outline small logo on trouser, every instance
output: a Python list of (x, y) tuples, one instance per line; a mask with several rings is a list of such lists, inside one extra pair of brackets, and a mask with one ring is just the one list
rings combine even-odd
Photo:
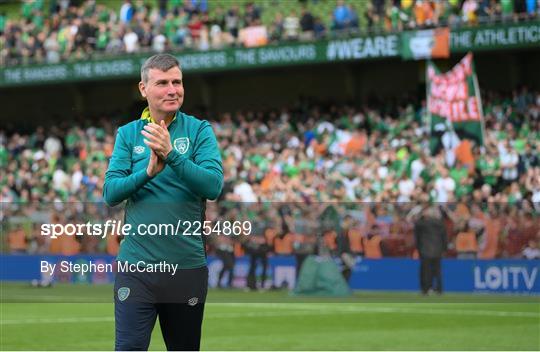
[(123, 301), (127, 299), (130, 293), (130, 288), (126, 287), (122, 287), (118, 289), (118, 299), (121, 301)]
[(197, 304), (198, 302), (198, 298), (196, 297), (194, 297), (188, 300), (188, 305), (193, 306)]

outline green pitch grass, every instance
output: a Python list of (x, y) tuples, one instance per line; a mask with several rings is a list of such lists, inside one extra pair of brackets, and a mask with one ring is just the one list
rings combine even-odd
[[(345, 299), (293, 297), (282, 291), (271, 292), (211, 291), (205, 313), (202, 342), (202, 350), (433, 350), (540, 350), (540, 304), (537, 298), (529, 298), (462, 295), (451, 295), (423, 297), (408, 293), (359, 293)], [(0, 283), (0, 350), (112, 350), (114, 342), (114, 324), (111, 286), (59, 285), (52, 288), (31, 288), (24, 284)], [(155, 325), (150, 350), (165, 350), (158, 324)]]

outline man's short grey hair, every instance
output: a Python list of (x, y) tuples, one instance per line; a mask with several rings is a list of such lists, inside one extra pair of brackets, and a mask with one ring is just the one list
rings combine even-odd
[(180, 69), (180, 64), (178, 60), (173, 56), (169, 54), (164, 53), (158, 54), (152, 56), (145, 61), (141, 68), (141, 79), (143, 83), (147, 83), (148, 79), (149, 69), (158, 69), (165, 72), (174, 67), (179, 67)]

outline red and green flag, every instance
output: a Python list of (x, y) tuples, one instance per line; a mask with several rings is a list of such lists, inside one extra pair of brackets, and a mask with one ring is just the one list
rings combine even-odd
[(430, 146), (431, 152), (435, 153), (447, 144), (466, 139), (474, 141), (476, 145), (482, 146), (484, 142), (484, 128), (481, 98), (474, 66), (472, 53), (468, 53), (453, 69), (446, 73), (441, 73), (431, 61), (427, 63), (426, 83), (429, 124), (431, 133)]

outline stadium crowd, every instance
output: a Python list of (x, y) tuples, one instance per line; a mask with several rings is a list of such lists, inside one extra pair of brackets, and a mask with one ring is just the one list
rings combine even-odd
[(448, 25), (454, 26), (469, 25), (498, 20), (505, 21), (515, 21), (538, 17), (539, 9), (538, 0), (453, 0), (445, 1), (423, 0), (375, 0), (358, 2), (339, 0), (335, 2), (319, 1), (281, 2), (269, 0), (265, 2), (210, 2), (206, 0), (181, 0), (161, 1), (125, 0), (118, 9), (114, 9), (111, 3), (98, 3), (94, 0), (79, 1), (71, 0), (51, 0), (47, 9), (43, 0), (24, 0), (18, 18), (0, 12), (0, 64), (7, 65), (25, 64), (34, 62), (57, 63), (63, 61), (83, 60), (102, 55), (116, 55), (124, 53), (176, 51), (186, 49), (202, 50), (217, 49), (233, 45), (240, 46), (263, 45), (285, 41), (308, 40), (355, 34), (368, 31), (392, 31)]
[[(271, 111), (241, 111), (226, 113), (212, 121), (220, 145), (225, 175), (224, 190), (217, 203), (220, 207), (210, 218), (249, 219), (260, 227), (255, 233), (263, 233), (271, 227), (276, 231), (267, 242), (275, 252), (285, 254), (295, 250), (291, 239), (274, 247), (276, 232), (282, 241), (284, 233), (327, 236), (324, 245), (334, 251), (343, 250), (344, 227), (357, 229), (362, 241), (358, 243), (349, 238), (348, 250), (376, 257), (387, 255), (411, 256), (414, 250), (409, 213), (418, 204), (434, 203), (443, 205), (447, 214), (453, 254), (459, 256), (460, 246), (480, 257), (519, 256), (530, 239), (536, 245), (540, 237), (537, 218), (540, 212), (540, 92), (530, 92), (525, 87), (510, 94), (484, 93), (485, 143), (483, 147), (463, 141), (449, 155), (447, 149), (430, 154), (428, 130), (423, 126), (426, 105), (369, 103), (361, 106), (319, 103), (303, 98), (294, 105)], [(31, 135), (0, 131), (0, 164), (3, 175), (0, 184), (2, 202), (10, 205), (4, 209), (2, 222), (10, 221), (7, 248), (14, 252), (51, 251), (54, 246), (39, 233), (38, 223), (48, 222), (59, 223), (96, 221), (121, 215), (118, 211), (113, 213), (103, 204), (102, 191), (105, 170), (114, 145), (115, 127), (127, 122), (105, 118), (82, 124), (72, 122), (49, 128), (38, 127)], [(91, 238), (81, 244), (69, 243), (67, 251), (104, 252), (114, 253), (117, 243)], [(321, 225), (321, 219), (335, 218), (335, 226)], [(31, 219), (32, 223), (13, 225), (23, 218)], [(239, 204), (253, 204), (255, 208), (239, 208)], [(250, 236), (250, 241), (258, 241), (262, 236)]]

